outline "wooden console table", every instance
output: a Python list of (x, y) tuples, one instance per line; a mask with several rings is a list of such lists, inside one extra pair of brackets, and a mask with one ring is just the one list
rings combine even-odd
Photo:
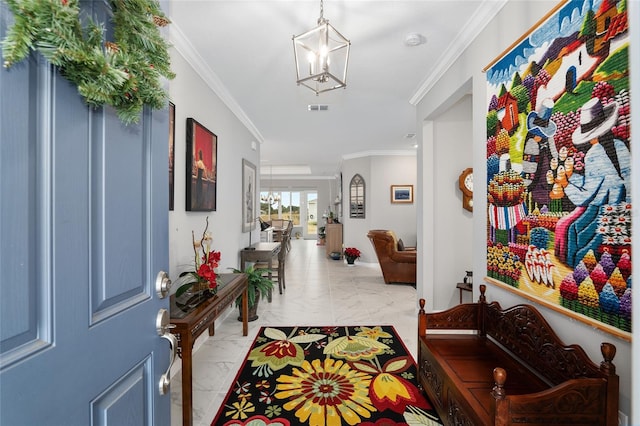
[(189, 426), (193, 425), (192, 407), (193, 403), (192, 392), (192, 351), (195, 341), (205, 330), (209, 329), (209, 336), (214, 336), (214, 320), (231, 305), (239, 295), (244, 295), (242, 308), (243, 316), (243, 336), (248, 336), (248, 299), (247, 294), (248, 280), (245, 274), (218, 274), (218, 290), (216, 295), (196, 305), (180, 305), (176, 300), (175, 295), (171, 295), (170, 302), (171, 323), (175, 326), (171, 331), (177, 338), (179, 344), (178, 353), (182, 360), (182, 398), (183, 426)]
[(472, 291), (472, 284), (468, 283), (457, 283), (456, 288), (459, 289), (460, 303), (461, 305), (462, 303), (462, 297), (463, 291), (473, 292)]
[(325, 251), (327, 256), (334, 252), (342, 254), (343, 250), (343, 229), (341, 223), (330, 223), (332, 224), (327, 224), (325, 230), (326, 234), (326, 238)]

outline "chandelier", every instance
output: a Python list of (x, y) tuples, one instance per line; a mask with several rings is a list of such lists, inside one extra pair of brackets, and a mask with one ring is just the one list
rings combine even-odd
[(281, 198), (279, 193), (273, 193), (272, 188), (272, 166), (270, 166), (270, 177), (269, 192), (265, 195), (261, 195), (260, 200), (264, 203), (268, 203), (270, 206), (279, 202)]
[(346, 77), (350, 45), (350, 41), (337, 31), (323, 16), (323, 1), (320, 0), (320, 13), (316, 27), (302, 34), (293, 37), (294, 52), (296, 65), (297, 84), (302, 85), (310, 89), (318, 95), (323, 92), (346, 87)]
[(280, 195), (276, 193), (272, 193), (271, 191), (266, 195), (262, 195), (261, 197), (261, 201), (270, 205), (272, 205), (277, 204), (280, 200)]

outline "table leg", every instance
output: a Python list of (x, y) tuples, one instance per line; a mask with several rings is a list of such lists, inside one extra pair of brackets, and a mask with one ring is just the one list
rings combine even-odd
[[(269, 254), (268, 267), (268, 278), (271, 282), (272, 280), (272, 270), (273, 264), (272, 266), (273, 261), (273, 257), (272, 254)], [(271, 303), (272, 301), (272, 289), (269, 289), (268, 292), (268, 302)]]
[(181, 336), (182, 366), (182, 402), (183, 426), (192, 426), (193, 422), (192, 410), (193, 406), (192, 393), (192, 348), (193, 344), (190, 333), (188, 331)]
[(247, 336), (248, 334), (248, 289), (246, 286), (243, 292), (242, 306), (243, 326), (243, 336)]

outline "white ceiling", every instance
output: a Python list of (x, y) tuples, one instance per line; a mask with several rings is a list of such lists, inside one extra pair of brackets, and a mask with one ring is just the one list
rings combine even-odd
[[(281, 166), (301, 166), (309, 169), (311, 177), (332, 176), (338, 171), (342, 159), (381, 151), (410, 152), (416, 140), (406, 136), (417, 133), (415, 105), (430, 86), (502, 6), (505, 0), (368, 0), (324, 0), (324, 17), (351, 42), (347, 87), (316, 96), (312, 91), (296, 84), (292, 37), (315, 27), (320, 11), (320, 1), (292, 0), (218, 0), (198, 1), (176, 0), (171, 2), (171, 41), (202, 75), (252, 132), (256, 141), (261, 144), (261, 169), (263, 174), (278, 174)], [(419, 33), (426, 38), (426, 43), (415, 47), (406, 46), (404, 41), (408, 33)], [(308, 112), (308, 104), (327, 104), (329, 111)]]

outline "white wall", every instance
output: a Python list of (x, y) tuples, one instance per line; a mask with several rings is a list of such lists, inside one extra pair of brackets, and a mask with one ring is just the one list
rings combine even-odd
[[(371, 159), (368, 155), (361, 157), (343, 160), (342, 168), (343, 186), (343, 242), (346, 247), (353, 247), (358, 248), (361, 252), (360, 262), (377, 262), (376, 256), (366, 235), (369, 229), (372, 229), (371, 222), (373, 213), (376, 208), (372, 199), (372, 192), (380, 191), (374, 184), (370, 178), (372, 173)], [(356, 174), (360, 174), (365, 183), (365, 217), (361, 218), (353, 219), (349, 217), (349, 186), (352, 179)]]
[[(474, 300), (478, 297), (477, 289), (486, 273), (486, 215), (479, 213), (486, 211), (486, 182), (486, 166), (485, 145), (486, 89), (483, 68), (523, 34), (556, 5), (557, 1), (509, 1), (498, 14), (460, 56), (456, 61), (426, 93), (417, 105), (417, 119), (424, 124), (419, 127), (418, 137), (421, 142), (418, 167), (419, 182), (423, 189), (423, 198), (418, 207), (418, 244), (433, 249), (438, 243), (435, 239), (440, 227), (437, 210), (430, 210), (438, 198), (437, 174), (442, 159), (429, 157), (431, 153), (437, 155), (440, 147), (452, 142), (438, 133), (441, 114), (461, 99), (471, 82), (472, 104), (472, 139), (464, 149), (473, 152), (473, 161), (475, 190), (473, 224), (473, 240)], [(631, 370), (632, 348), (630, 343), (546, 308), (537, 306), (564, 342), (580, 344), (595, 362), (601, 362), (600, 343), (607, 340), (617, 346), (617, 354), (614, 361), (620, 378), (620, 410), (631, 415)], [(418, 266), (418, 295), (427, 299), (427, 308), (446, 305), (448, 291), (441, 289), (452, 284), (433, 279), (434, 257), (424, 259), (424, 264)], [(488, 284), (487, 299), (498, 301), (504, 306), (530, 302), (522, 297)], [(634, 160), (634, 172), (637, 182), (638, 148), (636, 143), (632, 148)], [(637, 46), (640, 41), (636, 33), (631, 39), (631, 44)], [(640, 243), (639, 233), (634, 233), (634, 245)], [(634, 198), (638, 196), (637, 184), (634, 188)], [(635, 2), (628, 2), (629, 8), (636, 7)], [(638, 121), (637, 108), (634, 117)], [(630, 424), (639, 424), (639, 420)]]
[[(175, 133), (175, 192), (174, 211), (169, 213), (169, 238), (170, 276), (173, 280), (183, 271), (193, 267), (192, 231), (199, 237), (204, 229), (206, 216), (209, 216), (209, 229), (212, 235), (214, 248), (221, 251), (220, 272), (229, 272), (228, 268), (239, 268), (239, 251), (249, 243), (249, 233), (242, 233), (242, 161), (244, 157), (259, 168), (259, 144), (255, 143), (257, 150), (252, 149), (252, 142), (255, 138), (196, 72), (193, 68), (176, 49), (171, 49), (172, 68), (177, 76), (170, 84), (170, 99), (176, 106)], [(185, 212), (186, 162), (186, 118), (193, 118), (218, 136), (217, 210), (212, 212)], [(253, 242), (259, 241), (259, 227), (251, 233)]]
[[(455, 287), (457, 283), (462, 282), (466, 270), (472, 270), (473, 265), (472, 246), (473, 214), (462, 208), (462, 193), (459, 187), (459, 177), (461, 172), (472, 165), (472, 151), (469, 147), (472, 136), (471, 114), (472, 110), (471, 97), (467, 95), (434, 119), (433, 125), (434, 139), (439, 142), (433, 145), (433, 154), (436, 161), (433, 175), (434, 193), (435, 197), (430, 207), (434, 212), (435, 226), (433, 232), (434, 243), (433, 282), (438, 284), (434, 286), (434, 309), (446, 309), (459, 303), (459, 290)], [(471, 295), (465, 292), (463, 301), (471, 301)], [(431, 254), (426, 252), (426, 257)]]
[[(402, 239), (406, 246), (416, 246), (416, 172), (417, 168), (416, 155), (402, 153), (398, 155), (371, 155), (343, 160), (342, 170), (343, 178), (343, 240), (346, 247), (356, 247), (362, 251), (360, 261), (365, 262), (376, 263), (377, 259), (372, 246), (366, 235), (370, 229), (387, 229), (392, 230), (396, 233), (397, 237)], [(360, 174), (365, 182), (365, 219), (349, 219), (349, 184), (355, 174)], [(391, 204), (390, 199), (390, 185), (414, 185), (414, 204)]]

